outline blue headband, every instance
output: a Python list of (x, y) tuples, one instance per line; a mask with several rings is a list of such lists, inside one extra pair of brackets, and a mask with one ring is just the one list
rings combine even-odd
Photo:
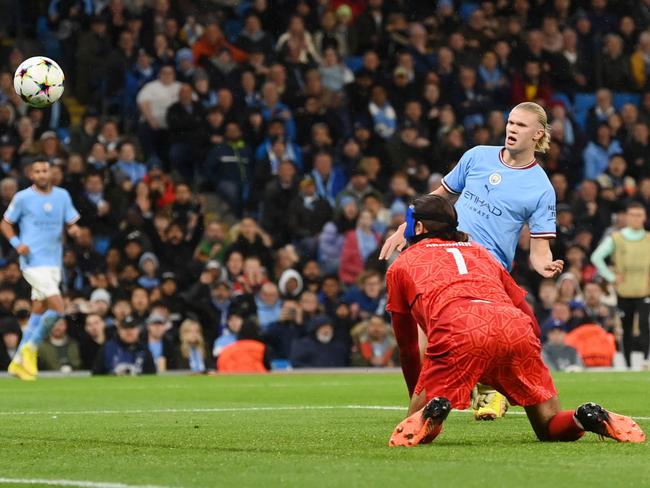
[[(404, 231), (404, 237), (410, 244), (416, 237), (416, 224), (418, 220), (427, 219), (439, 222), (444, 223), (444, 227), (447, 227), (453, 231), (457, 226), (457, 217), (454, 208), (454, 223), (445, 222), (448, 218), (448, 216), (443, 214), (435, 213), (428, 215), (419, 214), (415, 211), (415, 207), (411, 204), (407, 209), (405, 219), (406, 227)], [(429, 236), (432, 232), (421, 234), (422, 237)], [(440, 228), (435, 231), (440, 232), (444, 228)]]
[(406, 212), (405, 223), (406, 221), (406, 227), (404, 231), (404, 236), (407, 241), (409, 241), (414, 238), (416, 234), (415, 232), (416, 222), (414, 214), (414, 205), (409, 205)]

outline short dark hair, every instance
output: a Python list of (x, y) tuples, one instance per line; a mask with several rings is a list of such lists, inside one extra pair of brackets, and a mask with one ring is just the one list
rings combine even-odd
[(632, 209), (637, 208), (641, 209), (645, 211), (646, 210), (645, 206), (641, 203), (636, 201), (633, 201), (628, 204), (626, 208), (626, 211)]

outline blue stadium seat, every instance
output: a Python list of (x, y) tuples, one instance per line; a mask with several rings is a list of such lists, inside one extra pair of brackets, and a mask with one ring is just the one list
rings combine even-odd
[(591, 93), (577, 93), (575, 97), (574, 108), (575, 112), (586, 112), (596, 104), (596, 98), (595, 94)]
[(361, 69), (363, 61), (363, 58), (360, 56), (349, 56), (344, 59), (345, 65), (354, 73), (355, 73)]
[(571, 112), (573, 109), (573, 104), (570, 99), (568, 95), (562, 92), (555, 92), (553, 97), (554, 101), (557, 101), (562, 102), (568, 112)]
[(587, 112), (574, 112), (574, 117), (576, 122), (580, 128), (584, 131), (586, 130), (587, 116)]
[(614, 93), (613, 103), (617, 111), (624, 105), (628, 103), (631, 103), (638, 106), (641, 101), (641, 95), (636, 93), (618, 92), (620, 93)]
[(459, 11), (459, 15), (463, 22), (467, 22), (474, 11), (479, 8), (479, 4), (472, 2), (462, 2)]

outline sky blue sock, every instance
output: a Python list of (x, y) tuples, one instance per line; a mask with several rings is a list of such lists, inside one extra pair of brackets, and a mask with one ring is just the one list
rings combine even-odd
[(53, 310), (47, 310), (41, 317), (37, 326), (31, 335), (29, 341), (36, 347), (43, 342), (48, 336), (55, 323), (63, 316)]
[(28, 321), (27, 326), (23, 332), (21, 341), (19, 345), (19, 349), (26, 343), (28, 342), (36, 329), (41, 318), (43, 314), (32, 313)]

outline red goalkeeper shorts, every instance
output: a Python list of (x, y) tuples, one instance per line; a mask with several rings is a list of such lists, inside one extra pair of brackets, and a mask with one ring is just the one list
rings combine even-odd
[(427, 401), (436, 396), (443, 396), (450, 400), (454, 408), (464, 409), (469, 407), (472, 388), (478, 382), (490, 385), (507, 397), (511, 404), (526, 406), (538, 404), (548, 400), (557, 394), (549, 371), (541, 357), (541, 344), (535, 335), (529, 318), (513, 306), (468, 300), (456, 302), (446, 307), (441, 317), (429, 334), (427, 351), (415, 391), (418, 395), (424, 388)]

